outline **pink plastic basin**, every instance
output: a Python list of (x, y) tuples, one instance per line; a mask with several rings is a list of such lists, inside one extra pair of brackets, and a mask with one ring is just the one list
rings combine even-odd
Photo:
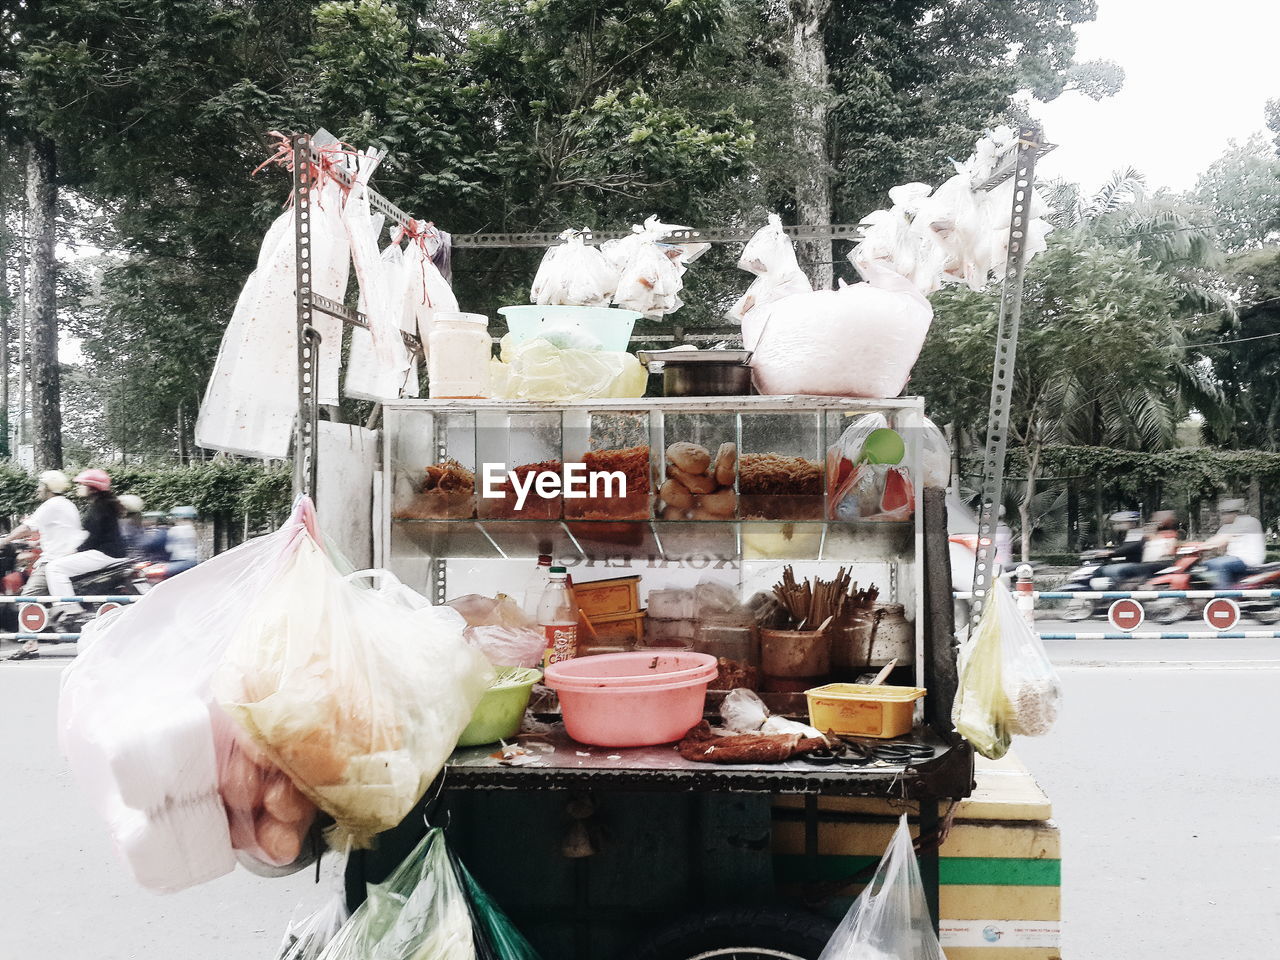
[(684, 652), (658, 654), (637, 652), (590, 656), (560, 662), (547, 667), (545, 684), (558, 692), (566, 733), (581, 743), (610, 747), (646, 746), (675, 742), (702, 719), (707, 687), (718, 672), (716, 658), (704, 654)]

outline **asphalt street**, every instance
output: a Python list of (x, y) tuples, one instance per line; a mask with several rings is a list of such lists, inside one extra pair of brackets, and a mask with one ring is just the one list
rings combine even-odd
[[(1070, 960), (1202, 960), (1224, 956), (1273, 956), (1280, 941), (1280, 786), (1270, 734), (1280, 675), (1280, 641), (1154, 641), (1074, 640), (1047, 644), (1064, 680), (1065, 700), (1058, 726), (1046, 739), (1020, 738), (1014, 747), (1050, 795), (1063, 837), (1064, 956)], [(116, 960), (233, 960), (270, 957), (294, 909), (319, 907), (330, 890), (309, 871), (281, 880), (260, 879), (241, 870), (197, 889), (159, 897), (137, 887), (114, 857), (104, 829), (57, 752), (55, 725), (58, 678), (68, 660), (46, 655), (40, 662), (0, 665), (0, 723), (5, 731), (0, 799), (7, 816), (0, 833), (0, 859), (10, 886), (0, 916), (0, 958)], [(71, 647), (50, 647), (46, 653), (70, 653)]]

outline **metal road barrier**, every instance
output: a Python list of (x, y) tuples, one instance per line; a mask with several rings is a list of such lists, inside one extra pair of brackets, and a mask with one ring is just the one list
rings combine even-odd
[[(1257, 639), (1280, 638), (1280, 629), (1237, 629), (1242, 615), (1236, 599), (1261, 599), (1280, 600), (1280, 589), (1077, 591), (1034, 590), (1032, 567), (1019, 564), (1013, 589), (1018, 608), (1034, 627), (1037, 600), (1069, 600), (1112, 601), (1106, 617), (1111, 629), (1100, 632), (1038, 632), (1041, 639), (1064, 640), (1087, 639), (1131, 639), (1154, 640), (1190, 639)], [(1164, 599), (1207, 600), (1203, 621), (1208, 630), (1139, 630), (1145, 621), (1146, 613), (1140, 601)], [(974, 595), (970, 592), (955, 592), (956, 600), (968, 600)], [(1220, 628), (1214, 628), (1213, 621), (1223, 624)]]
[(18, 605), (19, 630), (14, 632), (0, 632), (0, 640), (27, 640), (34, 639), (57, 643), (77, 642), (82, 634), (78, 632), (45, 632), (49, 620), (48, 605), (67, 603), (93, 603), (101, 605), (96, 615), (100, 616), (125, 604), (131, 604), (141, 599), (141, 595), (114, 595), (61, 597), (44, 595), (38, 596), (0, 596), (0, 602)]

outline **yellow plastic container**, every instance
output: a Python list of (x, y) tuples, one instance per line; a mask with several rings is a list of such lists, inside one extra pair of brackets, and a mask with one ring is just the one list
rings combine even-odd
[(910, 732), (913, 725), (914, 702), (926, 695), (925, 688), (843, 683), (832, 683), (806, 691), (811, 725), (824, 733), (831, 731), (837, 734), (878, 738), (893, 738)]

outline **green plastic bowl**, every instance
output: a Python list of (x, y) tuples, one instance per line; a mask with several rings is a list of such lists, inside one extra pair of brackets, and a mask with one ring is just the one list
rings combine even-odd
[(531, 687), (543, 677), (541, 671), (531, 668), (514, 668), (500, 671), (499, 678), (487, 690), (457, 742), (458, 747), (478, 746), (512, 738), (518, 732), (531, 695)]

